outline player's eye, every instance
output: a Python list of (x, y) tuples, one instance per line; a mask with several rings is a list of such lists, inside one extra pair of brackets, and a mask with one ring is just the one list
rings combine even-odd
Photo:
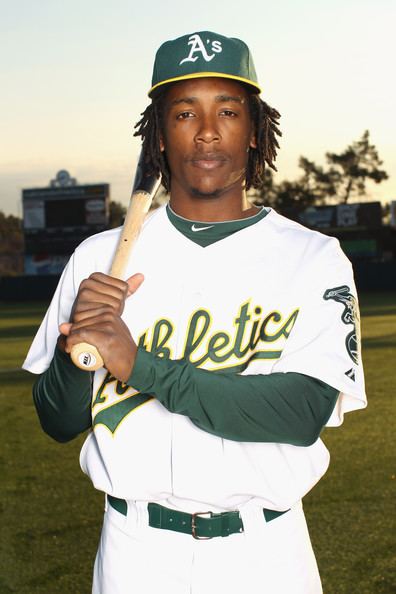
[(223, 109), (220, 111), (220, 115), (222, 116), (229, 117), (237, 117), (237, 113), (233, 110), (229, 109)]
[(177, 114), (176, 119), (179, 120), (187, 119), (195, 116), (194, 115), (192, 112), (188, 111), (184, 111), (182, 112)]

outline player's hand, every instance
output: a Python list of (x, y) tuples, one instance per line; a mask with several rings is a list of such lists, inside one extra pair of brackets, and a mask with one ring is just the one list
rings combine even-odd
[(126, 325), (121, 318), (126, 299), (138, 289), (144, 279), (143, 274), (135, 274), (126, 281), (119, 280), (102, 273), (94, 273), (81, 283), (78, 294), (73, 307), (70, 323), (61, 324), (59, 328), (62, 336), (58, 342), (59, 347), (69, 354), (73, 346), (82, 342), (92, 344), (97, 348), (103, 359), (104, 365), (113, 376), (125, 382), (129, 377), (132, 371), (137, 351), (137, 347)]

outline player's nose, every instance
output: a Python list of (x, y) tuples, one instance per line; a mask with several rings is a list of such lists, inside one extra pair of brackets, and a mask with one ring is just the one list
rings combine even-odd
[(219, 141), (221, 137), (217, 124), (216, 118), (208, 114), (201, 117), (199, 121), (199, 125), (195, 137), (195, 141), (199, 143), (210, 143), (215, 141)]

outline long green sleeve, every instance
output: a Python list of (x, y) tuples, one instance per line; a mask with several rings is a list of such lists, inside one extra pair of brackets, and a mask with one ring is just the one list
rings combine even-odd
[(50, 436), (57, 441), (62, 442), (70, 441), (80, 433), (91, 427), (91, 374), (76, 367), (71, 361), (69, 356), (56, 347), (53, 359), (48, 369), (38, 377), (33, 387), (33, 398), (42, 428)]
[[(183, 360), (165, 360), (139, 348), (134, 370), (127, 383), (140, 391), (153, 394), (169, 411), (187, 416), (202, 430), (231, 440), (244, 441), (285, 443), (301, 446), (311, 445), (317, 438), (331, 414), (339, 393), (323, 382), (298, 373), (276, 373), (268, 375), (244, 375), (217, 373), (195, 368), (192, 364)], [(56, 349), (51, 365), (37, 380), (33, 388), (33, 397), (41, 424), (45, 432), (59, 442), (67, 442), (91, 427), (91, 379), (90, 374), (75, 367), (70, 360), (69, 356)]]
[(308, 446), (315, 442), (331, 414), (338, 396), (338, 391), (319, 380), (297, 373), (275, 373), (267, 375), (243, 375), (215, 373), (197, 368), (190, 363), (183, 360), (167, 360), (156, 356), (139, 347), (133, 372), (127, 383), (139, 391), (152, 394), (171, 412), (188, 416), (194, 424), (205, 431), (230, 440), (253, 442), (268, 442), (283, 443), (300, 446)]

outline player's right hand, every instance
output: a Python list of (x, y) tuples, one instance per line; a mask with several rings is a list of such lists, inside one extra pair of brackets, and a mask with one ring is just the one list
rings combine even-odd
[(126, 325), (121, 318), (126, 299), (138, 289), (144, 279), (143, 274), (134, 274), (126, 282), (98, 272), (92, 274), (81, 283), (71, 314), (71, 321), (60, 325), (59, 329), (61, 333), (58, 342), (58, 346), (69, 354), (73, 346), (82, 342), (89, 343), (97, 348), (103, 359), (105, 367), (118, 379), (126, 381), (131, 374), (136, 354), (137, 347)]

